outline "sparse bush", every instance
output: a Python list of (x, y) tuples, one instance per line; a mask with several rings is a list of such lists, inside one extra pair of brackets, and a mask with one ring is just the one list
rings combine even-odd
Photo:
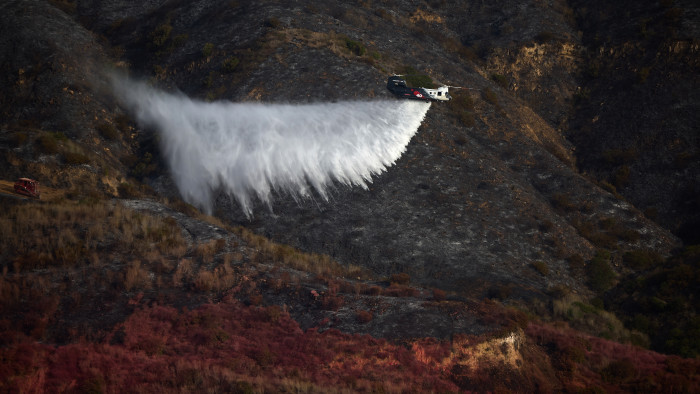
[(238, 65), (239, 65), (240, 61), (237, 57), (228, 57), (222, 64), (222, 71), (226, 73), (230, 73), (234, 72)]
[(66, 152), (63, 154), (66, 164), (73, 165), (78, 165), (87, 164), (91, 161), (90, 160), (87, 155), (77, 152)]
[(193, 274), (193, 265), (192, 260), (188, 259), (183, 259), (179, 261), (175, 271), (172, 277), (173, 285), (177, 287), (178, 286), (182, 286), (185, 282), (189, 280)]
[(117, 188), (120, 197), (125, 198), (135, 198), (139, 196), (139, 193), (137, 188), (133, 185), (129, 183), (126, 182), (122, 182)]
[(494, 299), (502, 301), (506, 299), (512, 295), (512, 289), (509, 285), (500, 284), (490, 288), (488, 291), (488, 298)]
[(490, 88), (486, 87), (482, 92), (482, 96), (484, 100), (493, 105), (497, 105), (498, 103), (498, 97), (495, 92), (493, 92)]
[(475, 120), (474, 115), (472, 112), (468, 111), (463, 111), (459, 113), (459, 118), (462, 123), (465, 127), (473, 127), (475, 124)]
[(127, 114), (122, 113), (118, 115), (117, 115), (114, 121), (116, 126), (119, 131), (124, 132), (128, 132), (130, 129), (130, 119)]
[(610, 253), (605, 250), (599, 250), (589, 264), (588, 263), (587, 272), (589, 285), (591, 289), (599, 293), (601, 293), (607, 290), (612, 286), (616, 276), (609, 263), (610, 259)]
[(501, 74), (491, 74), (491, 79), (504, 89), (508, 87), (508, 81), (507, 77)]
[(433, 289), (433, 300), (436, 301), (444, 301), (446, 298), (446, 293), (444, 290), (438, 289)]
[(181, 34), (179, 34), (174, 37), (172, 41), (172, 46), (175, 48), (183, 46), (187, 41), (189, 37), (189, 35), (185, 33)]
[(553, 197), (551, 201), (553, 206), (557, 209), (563, 210), (568, 212), (577, 210), (577, 206), (571, 201), (568, 195), (561, 193), (556, 193)]
[(532, 263), (533, 268), (539, 273), (544, 276), (547, 276), (549, 273), (549, 268), (547, 264), (545, 262), (541, 261), (536, 261)]
[(346, 37), (345, 42), (346, 46), (350, 51), (351, 52), (358, 56), (362, 56), (366, 53), (367, 49), (366, 48), (360, 41), (356, 41)]
[(275, 17), (270, 17), (272, 18), (268, 18), (265, 22), (265, 26), (275, 29), (278, 29), (283, 26), (282, 22), (277, 18)]
[(211, 271), (201, 270), (197, 275), (196, 279), (194, 281), (195, 288), (200, 291), (208, 291), (212, 290), (215, 286), (215, 278)]
[(125, 273), (124, 283), (124, 287), (127, 292), (135, 288), (141, 288), (147, 285), (148, 281), (148, 271), (141, 267), (141, 263), (138, 259), (129, 264)]
[(408, 285), (410, 282), (410, 278), (409, 274), (405, 273), (398, 273), (396, 274), (392, 274), (389, 279), (389, 282), (393, 284), (404, 285)]
[(612, 181), (616, 188), (619, 188), (623, 186), (628, 183), (631, 171), (629, 166), (623, 165), (615, 171)]
[(562, 299), (570, 294), (571, 294), (571, 288), (565, 285), (557, 285), (548, 289), (548, 293), (552, 298), (557, 299)]
[(330, 292), (324, 295), (321, 299), (321, 306), (323, 309), (336, 311), (344, 305), (345, 301), (342, 295), (334, 294), (330, 294)]
[(574, 102), (579, 103), (587, 101), (590, 97), (590, 89), (586, 87), (582, 88), (579, 87), (575, 93), (574, 94)]
[(373, 319), (373, 315), (371, 312), (362, 310), (357, 312), (356, 317), (357, 321), (361, 324), (364, 324), (369, 322)]
[(153, 71), (154, 75), (162, 77), (163, 76), (167, 73), (167, 68), (157, 64), (153, 66)]
[(204, 45), (201, 52), (203, 57), (206, 58), (210, 57), (212, 55), (214, 48), (214, 44), (210, 42), (208, 42), (204, 44)]
[(58, 141), (55, 135), (50, 133), (44, 133), (38, 137), (37, 142), (37, 146), (42, 154), (56, 154), (59, 150), (58, 145)]
[(107, 122), (102, 122), (96, 126), (97, 131), (107, 140), (115, 140), (119, 137), (119, 133), (115, 127), (111, 124)]
[(372, 286), (366, 287), (362, 289), (362, 294), (368, 295), (375, 296), (381, 295), (382, 291), (382, 288), (378, 286), (374, 285)]
[(172, 27), (168, 21), (159, 25), (150, 33), (151, 43), (156, 47), (162, 47), (167, 41), (172, 31)]
[(375, 15), (376, 15), (385, 20), (393, 23), (394, 18), (390, 12), (383, 8), (379, 8), (375, 11)]
[(474, 101), (469, 94), (456, 93), (449, 103), (450, 106), (455, 109), (461, 110), (474, 111)]
[(419, 291), (417, 289), (404, 285), (400, 285), (396, 283), (392, 283), (390, 286), (382, 291), (383, 295), (391, 297), (416, 297), (419, 295)]
[(467, 94), (462, 93), (458, 93), (454, 95), (453, 99), (449, 101), (449, 106), (456, 114), (462, 124), (467, 127), (473, 127), (475, 123), (474, 114), (474, 102), (472, 98)]
[(623, 260), (627, 265), (636, 270), (643, 270), (651, 268), (661, 263), (663, 260), (662, 256), (658, 252), (651, 250), (637, 250), (635, 251), (626, 252), (623, 256)]
[(555, 34), (549, 31), (542, 31), (535, 36), (535, 41), (541, 44), (543, 44), (551, 41), (555, 38)]
[(207, 264), (212, 262), (215, 254), (222, 249), (221, 242), (219, 241), (223, 241), (225, 246), (225, 241), (221, 239), (217, 240), (213, 240), (206, 243), (202, 243), (196, 246), (195, 251), (196, 256), (199, 257), (202, 263)]

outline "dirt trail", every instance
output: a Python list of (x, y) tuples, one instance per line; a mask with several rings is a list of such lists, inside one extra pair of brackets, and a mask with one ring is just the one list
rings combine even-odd
[[(6, 195), (17, 198), (27, 199), (31, 199), (31, 197), (25, 196), (14, 192), (14, 181), (0, 180), (0, 195)], [(40, 199), (46, 201), (56, 199), (64, 196), (65, 191), (51, 188), (40, 185)]]

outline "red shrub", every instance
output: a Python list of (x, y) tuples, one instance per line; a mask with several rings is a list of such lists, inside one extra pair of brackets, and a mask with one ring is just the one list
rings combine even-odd
[(446, 298), (446, 292), (440, 289), (433, 289), (433, 300), (438, 301), (444, 301)]
[(358, 322), (362, 324), (368, 323), (369, 322), (373, 319), (373, 315), (371, 312), (362, 310), (357, 312), (356, 317)]

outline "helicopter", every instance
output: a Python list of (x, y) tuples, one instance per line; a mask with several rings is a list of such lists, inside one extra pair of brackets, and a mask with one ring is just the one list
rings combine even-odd
[(435, 89), (419, 87), (410, 87), (406, 85), (406, 81), (400, 77), (405, 75), (391, 75), (387, 81), (387, 89), (399, 98), (418, 100), (422, 100), (427, 102), (432, 101), (448, 101), (452, 98), (449, 93), (449, 88), (456, 88), (461, 89), (461, 87), (449, 86), (443, 85)]

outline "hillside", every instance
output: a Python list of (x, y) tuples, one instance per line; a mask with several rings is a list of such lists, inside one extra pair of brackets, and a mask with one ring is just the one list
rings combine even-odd
[[(67, 1), (11, 0), (0, 7), (0, 72), (4, 88), (0, 93), (0, 167), (6, 180), (29, 175), (55, 193), (37, 202), (1, 197), (0, 370), (3, 391), (62, 390), (117, 391), (126, 385), (145, 391), (338, 391), (461, 391), (478, 390), (571, 391), (696, 391), (698, 387), (697, 294), (697, 142), (693, 134), (697, 112), (697, 7), (688, 1), (608, 6), (560, 0), (548, 3), (411, 1), (351, 2), (152, 1), (137, 6), (125, 1)], [(366, 189), (337, 182), (304, 198), (276, 187), (269, 202), (253, 199), (250, 215), (215, 177), (203, 185), (215, 194), (212, 216), (201, 213), (182, 188), (183, 167), (174, 167), (168, 127), (143, 121), (145, 110), (126, 101), (120, 89), (143, 92), (113, 75), (124, 75), (163, 95), (196, 100), (196, 106), (236, 104), (314, 106), (356, 102), (393, 103), (385, 78), (392, 73), (425, 74), (434, 82), (469, 88), (451, 90), (452, 102), (431, 104), (421, 124), (396, 161), (373, 173)]]

